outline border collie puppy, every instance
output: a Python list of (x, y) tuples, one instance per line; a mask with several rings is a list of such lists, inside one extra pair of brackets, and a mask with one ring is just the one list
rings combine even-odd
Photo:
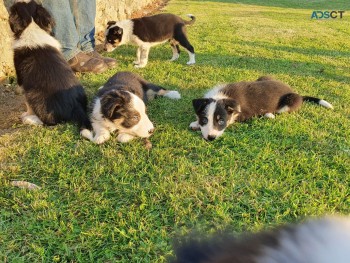
[(187, 15), (193, 20), (189, 21), (186, 21), (176, 15), (170, 14), (160, 14), (152, 16), (120, 21), (109, 21), (107, 24), (105, 43), (104, 47), (106, 51), (111, 52), (117, 47), (121, 45), (130, 43), (138, 46), (137, 53), (137, 59), (134, 61), (135, 67), (140, 68), (145, 67), (148, 61), (148, 57), (150, 49), (153, 46), (169, 41), (172, 48), (173, 54), (171, 61), (178, 60), (180, 51), (179, 46), (180, 45), (185, 48), (189, 55), (188, 65), (195, 64), (195, 55), (193, 46), (190, 43), (187, 38), (185, 25), (189, 25), (194, 23), (195, 19), (194, 15)]
[(349, 217), (327, 217), (320, 219), (313, 219), (297, 225), (289, 225), (277, 228), (272, 231), (268, 231), (252, 234), (247, 234), (237, 237), (226, 234), (208, 239), (201, 240), (189, 239), (184, 241), (182, 245), (178, 245), (175, 248), (176, 259), (169, 261), (173, 263), (327, 263), (332, 262), (341, 263), (345, 263), (349, 262), (350, 254), (350, 221)]
[(61, 47), (58, 41), (51, 36), (54, 21), (48, 11), (34, 1), (18, 1), (11, 6), (9, 20), (10, 26), (14, 34), (14, 40), (13, 44), (14, 54), (14, 62), (18, 84), (24, 91), (26, 101), (27, 111), (21, 116), (23, 123), (35, 125), (54, 125), (62, 122), (71, 121), (78, 124), (82, 132), (89, 132), (85, 129), (91, 129), (91, 124), (86, 112), (87, 104), (87, 98), (83, 88), (75, 76), (73, 72), (61, 53)]
[(180, 99), (180, 94), (176, 91), (168, 91), (161, 87), (151, 83), (142, 78), (138, 75), (130, 72), (119, 72), (110, 78), (105, 85), (100, 88), (94, 100), (91, 118), (93, 129), (95, 136), (88, 134), (82, 135), (85, 137), (98, 144), (100, 144), (108, 140), (111, 132), (118, 131), (117, 141), (122, 142), (127, 142), (137, 137), (148, 138), (154, 131), (154, 126), (147, 116), (146, 111), (145, 103), (157, 96), (162, 96), (174, 99)]
[(279, 81), (267, 76), (262, 76), (257, 81), (249, 82), (241, 82), (229, 84), (219, 85), (215, 87), (206, 94), (203, 99), (193, 99), (193, 106), (197, 117), (197, 121), (190, 123), (190, 128), (194, 130), (201, 130), (204, 139), (212, 141), (222, 135), (226, 127), (236, 121), (243, 122), (255, 116), (264, 116), (268, 118), (275, 118), (274, 113), (292, 112), (298, 110), (304, 101), (310, 101), (321, 105), (327, 108), (334, 108), (331, 104), (324, 100), (317, 98), (299, 95), (292, 90), (289, 86)]

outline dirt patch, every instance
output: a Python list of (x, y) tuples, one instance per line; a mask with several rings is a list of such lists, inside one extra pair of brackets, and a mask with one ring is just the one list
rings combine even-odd
[(4, 84), (0, 84), (0, 135), (12, 132), (17, 129), (12, 127), (16, 124), (20, 124), (21, 122), (20, 115), (25, 111), (24, 96), (20, 92), (16, 84), (2, 83)]

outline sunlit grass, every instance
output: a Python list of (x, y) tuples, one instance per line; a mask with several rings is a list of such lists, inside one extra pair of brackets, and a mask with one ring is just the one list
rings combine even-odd
[[(345, 14), (343, 19), (318, 21), (310, 19), (312, 10), (350, 9), (349, 1), (309, 1), (301, 6), (300, 1), (228, 1), (201, 1), (171, 0), (164, 11), (184, 16), (189, 13), (195, 14), (197, 21), (187, 29), (189, 38), (196, 50), (197, 65), (185, 66), (189, 56), (183, 50), (178, 61), (170, 63), (171, 50), (168, 44), (151, 48), (149, 65), (140, 71), (131, 67), (136, 53), (136, 47), (125, 46), (108, 55), (118, 59), (120, 67), (99, 75), (86, 74), (80, 77), (91, 100), (98, 88), (115, 72), (122, 70), (137, 72), (145, 78), (166, 88), (179, 90), (183, 98), (178, 101), (161, 98), (149, 103), (148, 111), (157, 128), (152, 140), (153, 150), (146, 150), (141, 139), (128, 144), (119, 144), (114, 138), (99, 147), (81, 139), (75, 126), (70, 124), (61, 125), (51, 128), (38, 128), (24, 126), (15, 133), (3, 135), (0, 139), (0, 262), (164, 262), (166, 257), (172, 253), (171, 239), (194, 229), (211, 232), (224, 228), (239, 232), (246, 229), (254, 231), (281, 223), (297, 221), (307, 216), (349, 212), (350, 139), (350, 59), (350, 15)], [(255, 79), (264, 74), (269, 74), (289, 84), (300, 94), (318, 96), (331, 102), (335, 107), (334, 111), (306, 103), (299, 112), (277, 116), (275, 120), (257, 119), (230, 127), (219, 140), (209, 143), (203, 140), (198, 133), (188, 130), (188, 124), (195, 119), (190, 100), (203, 96), (206, 90), (219, 83)], [(10, 180), (25, 180), (41, 186), (42, 190), (30, 192), (9, 186)]]

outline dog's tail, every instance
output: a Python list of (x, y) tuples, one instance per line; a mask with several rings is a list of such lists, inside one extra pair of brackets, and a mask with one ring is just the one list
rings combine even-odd
[(194, 15), (190, 14), (186, 15), (192, 19), (189, 21), (185, 21), (183, 22), (187, 25), (192, 25), (195, 21), (196, 19)]
[(314, 97), (307, 96), (303, 96), (303, 101), (311, 102), (316, 103), (324, 107), (331, 109), (333, 109), (333, 105), (328, 102), (324, 100)]

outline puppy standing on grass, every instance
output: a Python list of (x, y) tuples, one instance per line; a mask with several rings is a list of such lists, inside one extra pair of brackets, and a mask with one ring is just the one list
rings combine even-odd
[(241, 82), (216, 86), (205, 95), (203, 99), (193, 99), (193, 106), (197, 117), (197, 121), (190, 123), (190, 128), (194, 130), (201, 130), (204, 139), (211, 141), (222, 135), (227, 126), (237, 121), (242, 122), (250, 119), (255, 116), (264, 116), (268, 118), (275, 118), (274, 113), (292, 112), (298, 110), (304, 101), (311, 101), (327, 108), (334, 108), (331, 104), (324, 100), (318, 98), (298, 95), (287, 85), (268, 76), (264, 76), (253, 82)]
[(86, 133), (83, 136), (98, 144), (100, 144), (108, 140), (111, 132), (118, 131), (117, 141), (122, 142), (127, 142), (137, 137), (147, 138), (151, 136), (154, 131), (153, 123), (149, 119), (146, 113), (145, 103), (157, 96), (162, 96), (174, 99), (180, 99), (180, 94), (176, 91), (169, 91), (161, 87), (147, 81), (136, 74), (129, 72), (119, 72), (110, 78), (103, 87), (100, 88), (93, 103), (93, 108), (91, 116), (91, 121), (95, 135)]
[(60, 51), (61, 47), (58, 41), (51, 36), (52, 29), (54, 22), (48, 11), (34, 1), (26, 0), (24, 1), (17, 1), (10, 9), (9, 23), (14, 35), (14, 41), (13, 45), (14, 53), (14, 63), (17, 77), (18, 85), (23, 88), (26, 99), (27, 111), (22, 116), (22, 123), (36, 125), (54, 125), (62, 122), (71, 121), (78, 124), (82, 133), (87, 132), (92, 127), (86, 112), (87, 100), (84, 90), (66, 61)]
[(136, 68), (141, 68), (145, 67), (148, 61), (149, 50), (153, 46), (169, 41), (172, 48), (173, 54), (171, 61), (178, 60), (180, 51), (179, 46), (180, 45), (185, 48), (189, 55), (188, 65), (195, 64), (195, 55), (193, 46), (190, 43), (187, 38), (185, 25), (189, 25), (194, 23), (195, 19), (194, 15), (187, 15), (193, 20), (189, 21), (186, 21), (176, 15), (170, 14), (159, 14), (153, 16), (120, 21), (119, 22), (113, 21), (108, 22), (108, 25), (105, 33), (106, 37), (105, 42), (105, 50), (109, 52), (113, 51), (117, 47), (121, 45), (130, 43), (138, 46), (137, 53), (137, 58), (134, 62)]

